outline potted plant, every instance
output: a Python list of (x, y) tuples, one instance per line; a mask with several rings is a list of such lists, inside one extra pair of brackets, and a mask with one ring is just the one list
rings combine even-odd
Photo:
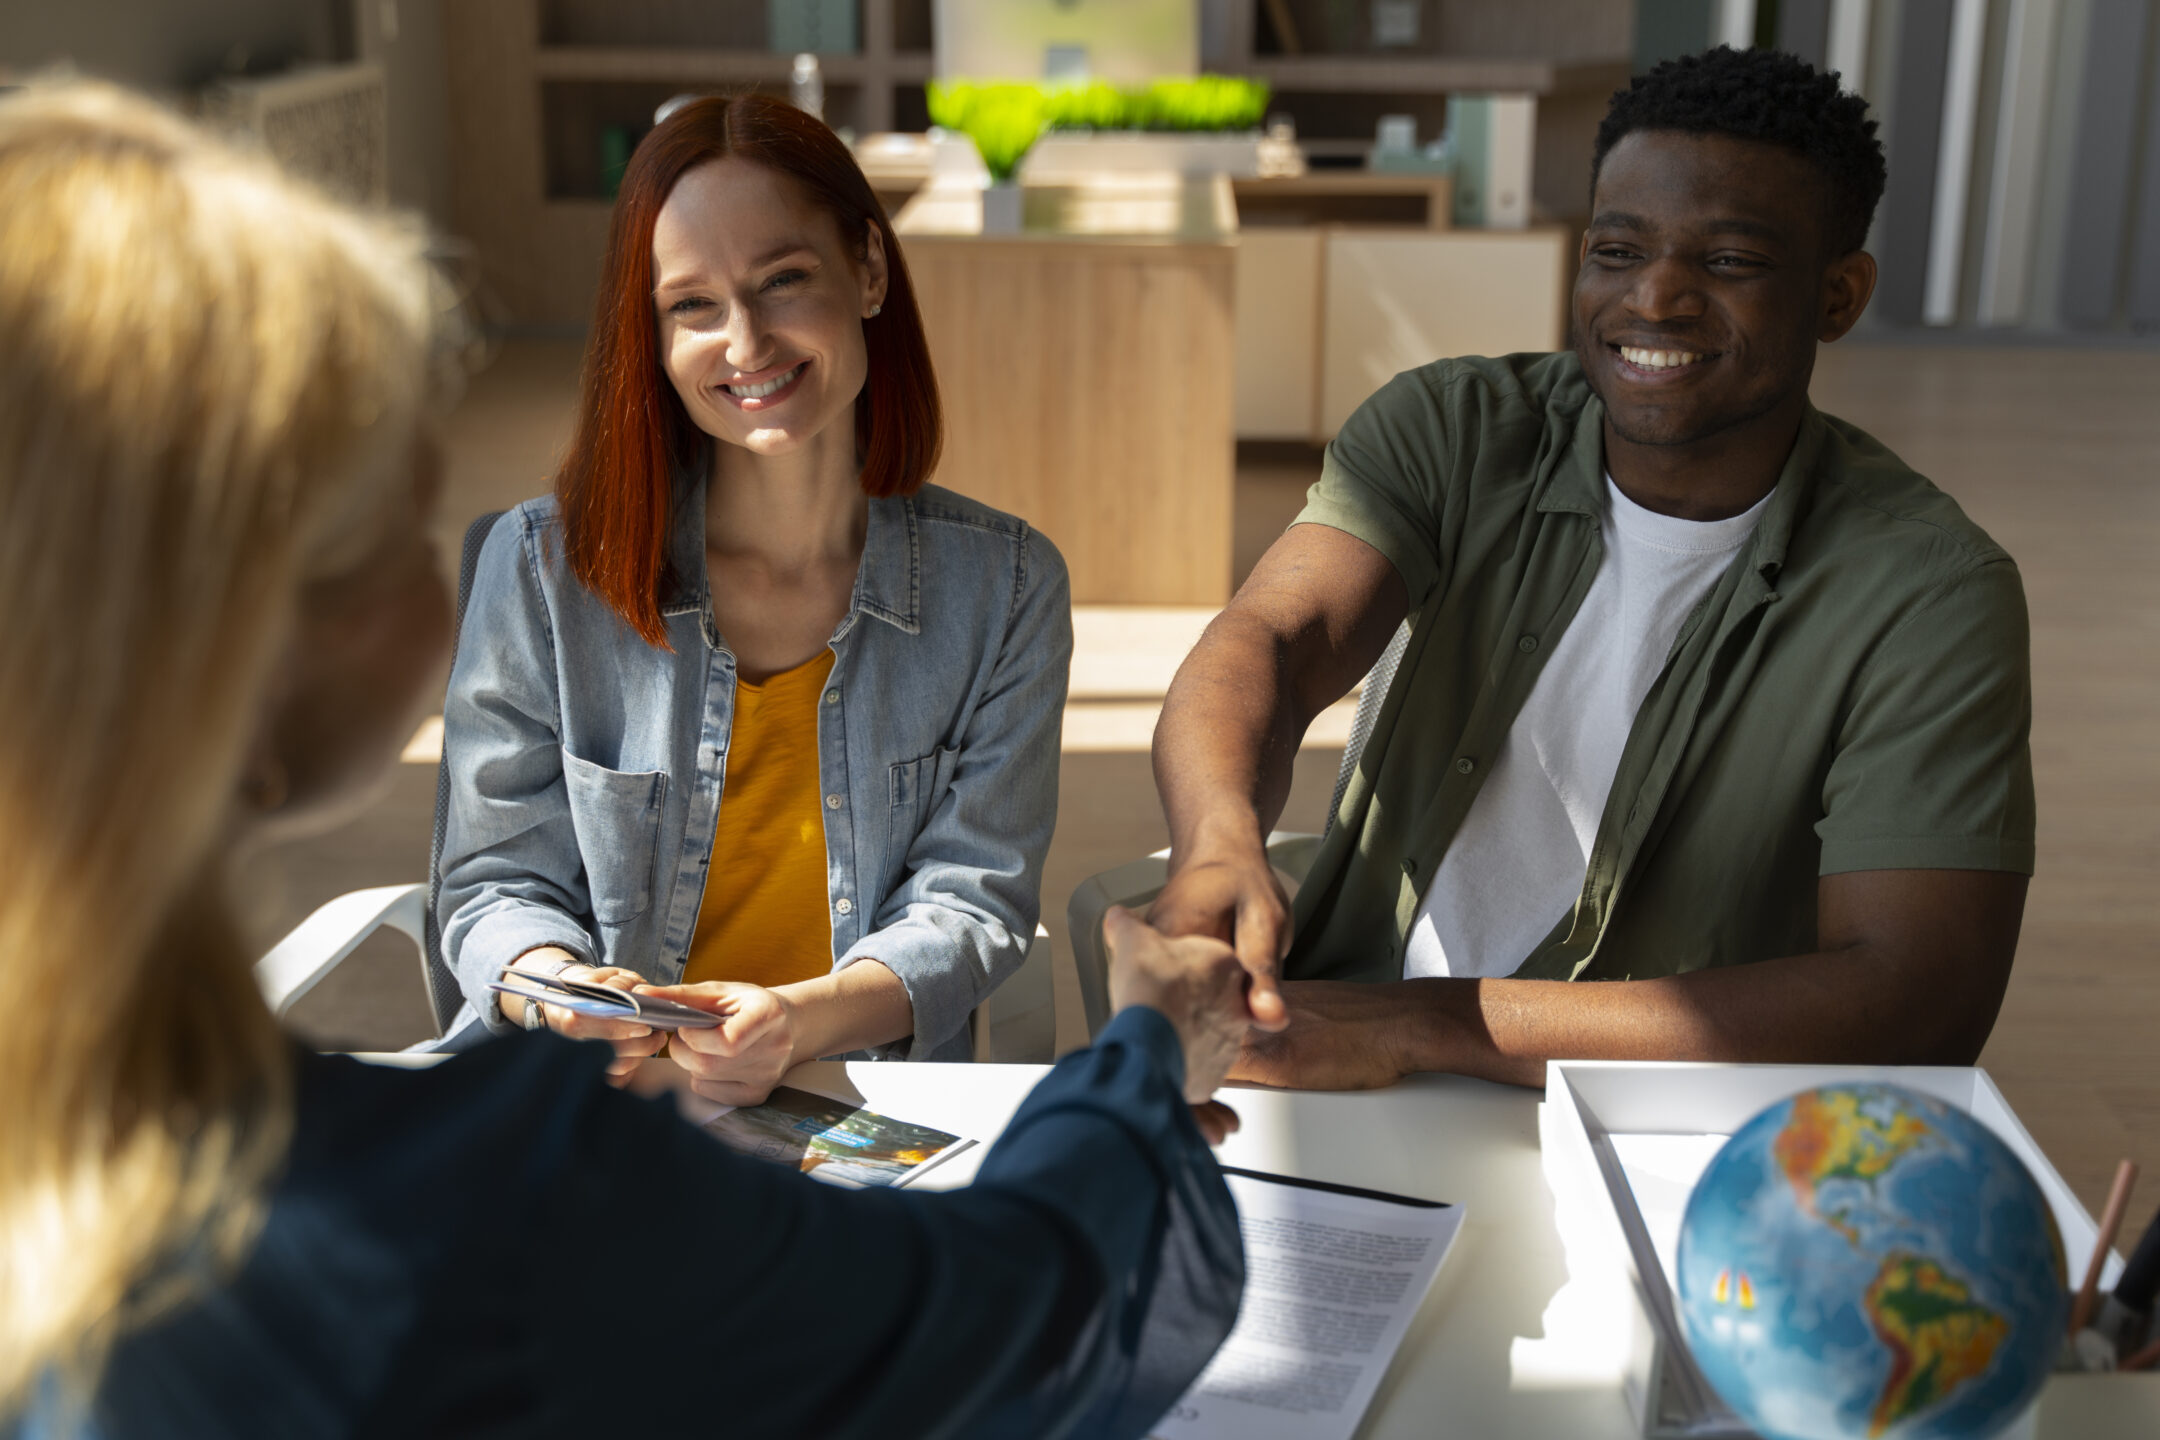
[(1257, 175), (1261, 124), (1270, 92), (1266, 82), (1236, 77), (1202, 76), (1183, 79), (1160, 79), (1140, 87), (1117, 87), (1101, 82), (1051, 91), (1046, 95), (1045, 138), (1028, 162), (1029, 177), (1040, 181), (1122, 171), (1172, 172), (1190, 176), (1216, 174)]
[(1021, 228), (1021, 191), (1015, 175), (1022, 161), (1045, 127), (1046, 95), (1040, 87), (1025, 83), (932, 82), (928, 89), (929, 114), (934, 124), (969, 135), (988, 170), (991, 184), (983, 193), (983, 233), (1017, 233)]
[(1154, 81), (1142, 87), (1121, 87), (1102, 82), (1055, 86), (965, 81), (933, 82), (928, 89), (930, 119), (938, 126), (970, 136), (992, 180), (983, 197), (983, 232), (1012, 233), (1021, 229), (1021, 195), (1017, 177), (1024, 160), (1036, 180), (1066, 180), (1106, 172), (1257, 175), (1260, 129), (1270, 91), (1265, 82), (1235, 77), (1205, 76)]

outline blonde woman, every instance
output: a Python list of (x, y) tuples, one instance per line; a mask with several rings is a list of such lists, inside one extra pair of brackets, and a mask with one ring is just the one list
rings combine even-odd
[[(1124, 1015), (1041, 1084), (967, 1192), (846, 1194), (726, 1153), (657, 1105), (605, 1085), (608, 1047), (515, 1035), (421, 1072), (298, 1052), (258, 1001), (223, 889), (233, 847), (332, 813), (366, 791), (409, 724), (445, 639), (444, 596), (429, 545), (431, 289), (413, 234), (302, 193), (152, 107), (107, 89), (59, 88), (0, 100), (0, 792), (0, 1434), (663, 1434), (688, 1424), (738, 1435), (1139, 1434), (1189, 1380), (1230, 1323), (1242, 1278), (1234, 1211), (1183, 1100), (1203, 1098), (1226, 1070), (1245, 1011), (1235, 958), (1214, 941), (1165, 942), (1126, 918), (1113, 926)], [(628, 1324), (634, 1360), (589, 1355), (592, 1335)], [(696, 1238), (674, 1245), (647, 1237), (684, 1212), (701, 1217)]]

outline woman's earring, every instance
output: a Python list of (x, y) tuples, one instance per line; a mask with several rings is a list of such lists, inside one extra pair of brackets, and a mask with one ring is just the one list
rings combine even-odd
[(282, 809), (290, 797), (290, 775), (283, 763), (273, 758), (264, 757), (251, 766), (243, 778), (242, 787), (245, 798), (258, 813), (270, 814)]
[(875, 318), (882, 312), (882, 303), (872, 305), (867, 318)]

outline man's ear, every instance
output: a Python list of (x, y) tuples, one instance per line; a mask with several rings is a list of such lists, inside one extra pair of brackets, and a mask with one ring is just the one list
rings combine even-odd
[(1830, 264), (1823, 273), (1817, 339), (1823, 343), (1834, 342), (1850, 331), (1866, 308), (1877, 282), (1878, 270), (1874, 257), (1864, 250), (1856, 250)]

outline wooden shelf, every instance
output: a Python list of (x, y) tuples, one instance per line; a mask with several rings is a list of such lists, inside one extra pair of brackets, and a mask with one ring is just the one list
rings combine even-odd
[(1533, 60), (1432, 57), (1305, 56), (1293, 58), (1256, 56), (1236, 65), (1237, 71), (1266, 81), (1278, 92), (1403, 92), (1423, 94), (1462, 92), (1532, 93), (1541, 96), (1616, 89), (1627, 82), (1630, 66), (1624, 60), (1561, 64)]
[[(503, 315), (524, 326), (573, 327), (584, 323), (607, 229), (601, 138), (607, 131), (641, 134), (657, 104), (679, 91), (747, 87), (785, 93), (793, 56), (765, 49), (767, 0), (639, 0), (441, 0), (452, 144), (457, 156), (456, 225), (474, 241)], [(1548, 213), (1573, 214), (1589, 142), (1607, 90), (1625, 82), (1625, 62), (1347, 54), (1254, 54), (1259, 0), (1235, 0), (1221, 50), (1208, 58), (1220, 73), (1252, 75), (1271, 83), (1314, 154), (1362, 153), (1381, 114), (1412, 113), (1422, 137), (1439, 133), (1448, 91), (1513, 91), (1539, 94), (1539, 174), (1554, 177)], [(928, 126), (924, 89), (933, 76), (932, 0), (860, 0), (859, 52), (820, 55), (831, 120), (860, 134)], [(1605, 0), (1520, 0), (1494, 13), (1538, 12), (1522, 23), (1479, 18), (1473, 30), (1433, 32), (1436, 43), (1454, 36), (1466, 49), (1512, 43), (1493, 28), (1511, 29), (1517, 42), (1557, 36), (1574, 45), (1574, 55), (1608, 47)], [(1432, 223), (1433, 201), (1362, 191), (1374, 207), (1359, 220)], [(1278, 190), (1266, 196), (1277, 224), (1295, 221), (1296, 194)], [(1315, 184), (1370, 184), (1326, 171)], [(905, 185), (888, 182), (883, 192), (897, 204)], [(1290, 0), (1317, 15), (1324, 0)], [(1327, 32), (1317, 22), (1305, 26), (1309, 39)], [(1343, 190), (1335, 208), (1357, 197)]]
[[(536, 50), (534, 73), (542, 80), (716, 83), (786, 82), (792, 71), (792, 55), (769, 51), (696, 47), (672, 48), (553, 46)], [(819, 55), (820, 70), (827, 84), (925, 84), (931, 77), (934, 63), (929, 52), (898, 52), (884, 56), (842, 51)]]

